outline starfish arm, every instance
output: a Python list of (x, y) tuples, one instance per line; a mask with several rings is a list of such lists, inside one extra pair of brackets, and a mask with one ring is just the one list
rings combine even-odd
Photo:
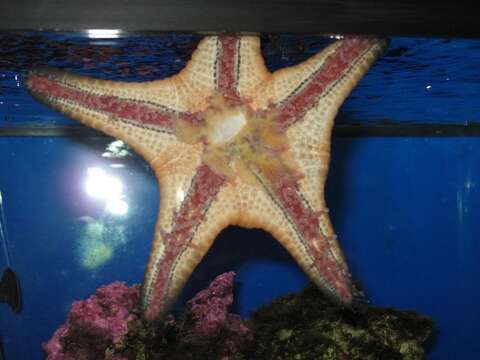
[[(321, 72), (316, 75), (312, 75), (312, 82), (307, 84), (287, 101), (282, 104), (283, 108), (280, 116), (277, 120), (282, 125), (286, 132), (291, 155), (295, 160), (295, 167), (302, 176), (298, 181), (299, 191), (316, 212), (326, 208), (324, 197), (324, 188), (328, 173), (330, 157), (331, 131), (339, 108), (344, 99), (368, 70), (375, 60), (384, 51), (387, 41), (373, 38), (350, 38), (345, 40), (326, 53), (330, 54), (329, 61), (333, 64), (324, 64)], [(324, 224), (330, 223), (327, 215)]]
[[(100, 80), (72, 74), (67, 72), (51, 69), (31, 71), (27, 81), (28, 88), (32, 95), (47, 105), (62, 113), (87, 125), (124, 141), (151, 162), (156, 158), (167, 148), (175, 142), (174, 133), (175, 129), (176, 111), (157, 102), (142, 100), (136, 94), (142, 88), (142, 84), (133, 84)], [(149, 87), (151, 83), (146, 83), (144, 91)]]
[(218, 85), (216, 81), (218, 42), (216, 37), (207, 37), (200, 42), (187, 65), (181, 72), (167, 79), (140, 83), (130, 83), (96, 79), (51, 68), (30, 71), (27, 81), (27, 86), (32, 95), (42, 102), (60, 112), (89, 126), (125, 141), (148, 160), (154, 157), (173, 141), (178, 118), (188, 121), (194, 120), (195, 113), (205, 109), (208, 105), (208, 101)]
[(315, 211), (303, 196), (295, 179), (284, 173), (261, 168), (254, 165), (249, 168), (261, 187), (261, 191), (256, 187), (242, 190), (242, 195), (245, 199), (243, 205), (243, 216), (239, 224), (248, 227), (256, 227), (261, 228), (271, 233), (289, 252), (315, 284), (321, 288), (334, 299), (348, 304), (352, 299), (352, 288), (348, 269), (330, 223), (326, 209)]
[[(175, 300), (194, 269), (209, 249), (218, 233), (230, 223), (235, 210), (236, 201), (232, 197), (231, 187), (225, 177), (215, 172), (205, 163), (200, 162), (187, 187), (180, 188), (178, 179), (170, 175), (161, 180), (161, 205), (159, 217), (156, 227), (154, 240), (143, 283), (140, 307), (147, 321), (151, 321), (164, 315), (169, 309)], [(183, 201), (179, 201), (178, 192), (182, 192)]]
[(258, 86), (266, 81), (267, 77), (271, 76), (266, 67), (261, 53), (260, 44), (260, 38), (253, 36), (240, 36), (232, 34), (224, 34), (219, 36), (206, 37), (199, 45), (199, 50), (196, 51), (192, 60), (196, 60), (197, 58), (205, 59), (207, 55), (211, 58), (215, 55), (214, 66), (200, 66), (200, 62), (192, 61), (193, 66), (185, 68), (185, 77), (196, 82), (198, 78), (206, 78), (214, 80), (214, 89), (227, 100), (233, 103), (240, 102), (240, 98), (250, 100), (249, 97)]
[(177, 96), (184, 101), (181, 107), (183, 111), (194, 113), (204, 110), (209, 105), (209, 101), (219, 86), (219, 82), (223, 76), (222, 71), (221, 59), (226, 56), (219, 37), (213, 36), (205, 36), (199, 43), (190, 60), (182, 71), (176, 76), (172, 77), (172, 81), (177, 82)]
[(281, 112), (278, 120), (282, 125), (287, 126), (299, 118), (300, 113), (316, 105), (319, 100), (325, 97), (329, 98), (330, 103), (334, 103), (339, 106), (355, 86), (358, 81), (368, 70), (371, 65), (386, 47), (387, 43), (385, 39), (362, 37), (346, 37), (345, 39), (335, 42), (322, 51), (303, 62), (292, 67), (280, 69), (272, 74), (272, 78), (261, 86), (257, 91), (255, 107), (262, 109), (269, 107)]
[(260, 37), (251, 36), (242, 36), (239, 41), (237, 59), (238, 73), (237, 90), (240, 96), (250, 102), (252, 101), (251, 97), (259, 86), (270, 79), (271, 75), (266, 66), (261, 51)]

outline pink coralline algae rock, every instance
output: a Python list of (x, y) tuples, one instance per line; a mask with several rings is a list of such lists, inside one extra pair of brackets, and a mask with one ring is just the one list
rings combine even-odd
[(229, 272), (218, 276), (214, 280), (206, 289), (201, 291), (192, 299), (187, 304), (184, 322), (180, 324), (179, 337), (180, 341), (208, 349), (204, 350), (212, 353), (212, 359), (227, 359), (247, 344), (253, 340), (253, 334), (251, 330), (243, 324), (240, 315), (229, 313), (233, 302), (233, 280), (235, 276), (235, 272)]
[(105, 351), (108, 347), (118, 343), (128, 331), (128, 323), (139, 320), (137, 316), (132, 312), (136, 306), (139, 298), (140, 286), (136, 285), (130, 288), (120, 281), (100, 287), (94, 295), (83, 301), (78, 301), (73, 304), (66, 323), (56, 330), (52, 338), (42, 345), (47, 355), (47, 360), (80, 360), (103, 359)]
[(53, 336), (43, 347), (47, 355), (47, 360), (125, 360), (138, 358), (149, 359), (195, 360), (199, 359), (218, 360), (227, 360), (253, 341), (253, 333), (242, 321), (239, 315), (230, 313), (233, 300), (233, 280), (236, 273), (230, 272), (218, 276), (206, 289), (201, 291), (187, 303), (185, 310), (178, 323), (171, 314), (161, 323), (143, 323), (135, 309), (139, 300), (140, 286), (127, 287), (124, 283), (116, 282), (99, 288), (95, 294), (86, 300), (74, 302), (66, 323), (56, 330)]

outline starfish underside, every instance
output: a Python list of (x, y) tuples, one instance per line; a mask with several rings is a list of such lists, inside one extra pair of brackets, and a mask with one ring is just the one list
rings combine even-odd
[(154, 170), (160, 186), (161, 202), (153, 244), (143, 283), (141, 308), (147, 320), (152, 320), (166, 312), (220, 231), (230, 224), (267, 230), (285, 247), (314, 282), (331, 296), (347, 304), (353, 299), (349, 272), (332, 228), (324, 198), (324, 187), (329, 165), (331, 128), (339, 106), (386, 46), (386, 41), (378, 38), (349, 37), (334, 43), (321, 52), (300, 64), (271, 73), (267, 69), (261, 54), (259, 37), (224, 35), (206, 37), (199, 44), (186, 67), (178, 74), (163, 80), (140, 83), (128, 83), (99, 80), (50, 69), (31, 71), (27, 84), (32, 94), (45, 103), (72, 118), (124, 141), (145, 158)]

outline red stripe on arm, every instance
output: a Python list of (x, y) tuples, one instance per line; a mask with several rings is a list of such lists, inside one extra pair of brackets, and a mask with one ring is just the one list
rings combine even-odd
[(235, 103), (240, 99), (236, 89), (237, 81), (237, 72), (238, 46), (240, 39), (238, 36), (232, 35), (219, 35), (220, 47), (218, 63), (217, 83), (220, 94), (224, 96), (227, 101)]
[(345, 39), (340, 47), (330, 56), (325, 61), (321, 68), (316, 72), (312, 74), (307, 84), (297, 93), (292, 95), (290, 99), (285, 103), (281, 104), (276, 107), (280, 110), (280, 114), (277, 120), (281, 126), (285, 128), (291, 125), (296, 121), (302, 118), (309, 109), (313, 107), (325, 91), (345, 74), (351, 66), (353, 62), (372, 46), (372, 40), (365, 38), (359, 38), (354, 37)]
[(202, 164), (198, 169), (190, 189), (179, 211), (174, 216), (172, 232), (162, 234), (163, 241), (166, 249), (158, 266), (158, 275), (153, 284), (153, 290), (150, 303), (146, 304), (145, 314), (145, 318), (150, 321), (154, 319), (161, 313), (167, 309), (175, 299), (175, 294), (170, 294), (174, 274), (176, 270), (176, 263), (179, 258), (187, 247), (192, 247), (190, 243), (194, 236), (196, 228), (204, 219), (209, 206), (214, 200), (218, 192), (225, 181), (224, 177), (212, 171), (208, 165)]
[[(99, 95), (89, 94), (88, 92), (71, 88), (47, 76), (39, 75), (32, 73), (28, 78), (27, 85), (29, 89), (33, 94), (43, 98), (48, 97), (52, 97), (56, 99), (61, 99), (73, 102), (84, 108), (110, 114), (121, 119), (141, 124), (155, 125), (167, 131), (173, 131), (175, 126), (175, 115), (168, 112), (153, 108), (135, 100), (127, 100), (108, 95)], [(62, 105), (57, 105), (57, 110), (62, 111)], [(51, 102), (46, 98), (45, 102)]]
[(301, 195), (297, 182), (291, 177), (278, 175), (280, 176), (270, 177), (269, 184), (271, 187), (271, 191), (286, 213), (290, 221), (295, 228), (307, 252), (313, 261), (313, 265), (321, 276), (323, 281), (342, 301), (349, 302), (352, 297), (351, 286), (346, 265), (337, 261), (332, 254), (330, 247), (329, 239), (321, 233), (319, 218), (320, 215), (312, 210)]

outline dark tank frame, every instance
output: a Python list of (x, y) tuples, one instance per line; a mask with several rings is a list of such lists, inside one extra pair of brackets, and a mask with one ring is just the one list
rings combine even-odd
[(378, 0), (179, 0), (138, 0), (134, 1), (122, 0), (41, 0), (1, 0), (0, 5), (0, 31), (53, 30), (120, 29), (124, 31), (143, 32), (160, 31), (203, 32), (266, 32), (364, 34), (372, 34), (392, 36), (480, 37), (480, 28), (478, 24), (478, 12), (472, 8), (473, 2), (461, 1), (409, 0), (384, 1)]

